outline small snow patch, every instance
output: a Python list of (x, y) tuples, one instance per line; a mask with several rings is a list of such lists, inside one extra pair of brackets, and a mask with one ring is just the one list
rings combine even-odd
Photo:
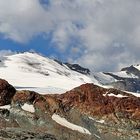
[(8, 109), (8, 110), (12, 107), (9, 105), (3, 105), (5, 106), (0, 106), (0, 109)]
[(134, 67), (140, 71), (140, 65), (135, 65)]
[(140, 93), (137, 93), (125, 91), (126, 92), (129, 94), (133, 95), (137, 97), (140, 97)]
[(21, 108), (26, 111), (33, 113), (35, 112), (34, 106), (29, 104), (25, 103)]
[(92, 134), (99, 139), (102, 138), (96, 134)]
[(112, 93), (108, 94), (103, 94), (103, 96), (113, 96), (118, 98), (129, 97), (127, 96), (126, 96), (119, 94), (116, 95)]
[(94, 120), (96, 122), (101, 123), (105, 123), (105, 121), (103, 120), (97, 120), (91, 117), (89, 117), (89, 119)]
[(89, 132), (90, 131), (85, 128), (74, 124), (73, 124), (69, 122), (64, 118), (63, 118), (60, 116), (56, 114), (53, 114), (52, 117), (53, 120), (57, 122), (57, 123), (70, 129), (78, 131), (78, 132), (91, 135), (91, 133)]

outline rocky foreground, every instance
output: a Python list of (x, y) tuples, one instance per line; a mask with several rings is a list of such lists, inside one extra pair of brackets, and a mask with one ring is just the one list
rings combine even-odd
[(60, 140), (140, 140), (140, 97), (135, 96), (131, 94), (114, 89), (107, 89), (97, 86), (93, 84), (85, 84), (72, 90), (60, 95), (55, 94), (51, 95), (50, 94), (42, 95), (32, 91), (16, 91), (15, 88), (6, 81), (1, 79), (0, 82), (0, 140)]

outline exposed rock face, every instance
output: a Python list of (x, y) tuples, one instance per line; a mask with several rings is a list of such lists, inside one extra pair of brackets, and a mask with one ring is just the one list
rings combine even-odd
[[(139, 131), (140, 127), (140, 98), (124, 92), (114, 89), (105, 89), (92, 84), (85, 84), (66, 93), (59, 96), (60, 99), (65, 108), (74, 108), (78, 110), (82, 114), (86, 114), (92, 118), (95, 122), (100, 122), (96, 124), (96, 126), (101, 133), (102, 134), (106, 133), (111, 134), (115, 134), (120, 139), (130, 139), (130, 133), (133, 140), (134, 139), (135, 140), (140, 139), (140, 135)], [(107, 137), (103, 138), (106, 139)], [(113, 138), (116, 139), (118, 138)]]
[(10, 104), (11, 102), (11, 100), (14, 95), (16, 91), (14, 87), (12, 86), (6, 81), (2, 79), (0, 79), (0, 106), (3, 105)]
[(129, 76), (129, 74), (132, 75), (132, 73), (135, 77), (130, 78), (126, 77), (121, 77), (111, 73), (103, 73), (110, 76), (116, 79), (116, 82), (108, 83), (108, 85), (112, 85), (113, 87), (118, 89), (123, 90), (134, 92), (140, 92), (140, 71), (137, 69), (132, 65), (132, 66), (121, 69), (121, 71), (123, 71), (127, 73)]
[(27, 103), (25, 102), (33, 103), (35, 99), (39, 97), (39, 94), (38, 94), (33, 91), (28, 91), (24, 90), (26, 91), (22, 90), (24, 91), (17, 91), (15, 95), (14, 95), (12, 99), (13, 103), (13, 104), (20, 103)]
[(139, 77), (140, 79), (140, 71), (137, 69), (132, 65), (133, 66), (122, 68), (121, 71), (126, 71), (127, 73), (131, 73)]
[(83, 74), (88, 75), (90, 74), (90, 70), (87, 68), (85, 68), (81, 66), (78, 64), (62, 63), (61, 61), (60, 61), (56, 59), (53, 60), (55, 61), (61, 65), (66, 65), (67, 66), (72, 70)]
[(116, 123), (116, 120), (121, 118), (130, 119), (134, 121), (140, 120), (140, 98), (115, 89), (105, 89), (92, 84), (85, 84), (66, 93), (59, 96), (59, 97), (64, 105), (67, 106), (78, 108), (81, 112), (89, 114), (93, 116), (97, 116), (99, 118), (103, 118), (106, 116), (107, 116), (106, 120), (110, 121), (108, 117), (108, 115), (113, 114), (113, 117), (111, 118), (114, 123)]
[(72, 70), (76, 71), (83, 74), (88, 75), (90, 74), (90, 70), (86, 68), (84, 68), (77, 64), (63, 63), (66, 65)]
[[(12, 97), (11, 108), (9, 109), (0, 109), (0, 126), (6, 130), (0, 130), (0, 135), (3, 139), (10, 138), (14, 140), (17, 139), (26, 139), (24, 138), (32, 139), (65, 140), (122, 140), (136, 140), (140, 139), (140, 132), (139, 134), (140, 126), (140, 98), (128, 93), (124, 92), (114, 89), (108, 89), (102, 88), (93, 84), (85, 84), (63, 94), (57, 95), (41, 95), (35, 92), (31, 91), (17, 91), (15, 95)], [(67, 122), (67, 125), (63, 124)], [(34, 109), (34, 111), (31, 110)], [(52, 117), (55, 116), (55, 118)], [(88, 133), (85, 132), (88, 131)]]

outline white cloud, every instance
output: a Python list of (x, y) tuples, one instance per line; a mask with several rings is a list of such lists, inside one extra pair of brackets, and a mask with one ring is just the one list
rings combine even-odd
[(0, 50), (0, 59), (4, 57), (4, 56), (13, 55), (11, 54), (15, 54), (17, 53), (10, 50)]
[[(0, 2), (0, 32), (7, 38), (20, 42), (25, 42), (29, 41), (33, 37), (43, 33), (47, 34), (51, 32), (52, 36), (52, 43), (61, 49), (64, 54), (65, 50), (70, 50), (68, 56), (70, 56), (73, 50), (77, 50), (72, 54), (78, 56), (73, 58), (77, 58), (76, 61), (86, 66), (98, 71), (103, 70), (114, 70), (118, 69), (123, 66), (127, 65), (131, 65), (133, 63), (140, 63), (140, 57), (139, 53), (140, 49), (140, 0), (47, 0), (48, 5), (42, 4), (40, 3), (46, 0), (2, 0)], [(75, 48), (81, 48), (79, 49), (73, 49)]]

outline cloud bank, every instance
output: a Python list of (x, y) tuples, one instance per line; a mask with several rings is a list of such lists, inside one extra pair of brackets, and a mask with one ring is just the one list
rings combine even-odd
[(140, 63), (140, 54), (139, 56), (140, 48), (140, 0), (0, 0), (0, 33), (2, 37), (16, 41), (21, 43), (25, 43), (31, 40), (34, 36), (42, 35), (46, 37), (50, 35), (51, 42), (54, 46), (58, 47), (62, 54), (68, 55), (68, 60), (70, 60), (78, 62), (85, 66), (97, 71), (117, 70), (124, 66), (127, 66), (133, 64)]

